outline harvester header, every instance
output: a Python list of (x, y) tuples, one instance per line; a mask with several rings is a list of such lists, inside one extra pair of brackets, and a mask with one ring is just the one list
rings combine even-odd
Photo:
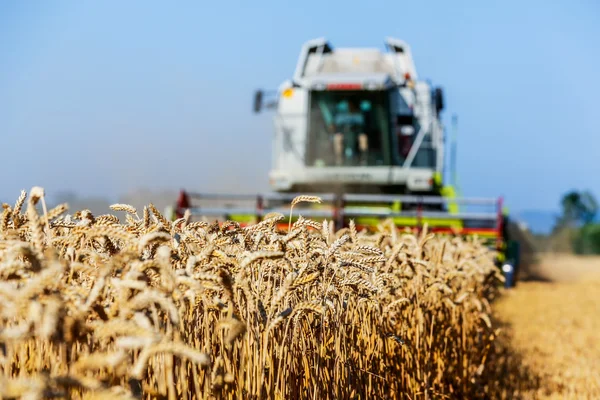
[[(235, 194), (199, 193), (181, 191), (177, 202), (176, 217), (181, 219), (186, 211), (193, 215), (221, 221), (238, 221), (241, 226), (258, 223), (268, 214), (279, 213), (286, 215), (290, 212), (290, 204), (298, 196), (320, 197), (321, 201), (318, 206), (296, 206), (293, 222), (300, 217), (309, 218), (318, 221), (328, 220), (333, 222), (336, 229), (347, 227), (352, 219), (358, 229), (372, 229), (384, 219), (392, 220), (397, 226), (413, 231), (420, 231), (426, 223), (430, 231), (455, 235), (476, 235), (483, 238), (501, 239), (504, 219), (502, 198), (468, 198), (450, 199), (433, 196), (353, 194), (293, 193)], [(458, 205), (468, 206), (472, 210), (459, 212), (427, 210), (431, 206), (441, 207), (449, 205), (457, 209)], [(285, 229), (289, 221), (285, 220), (280, 224), (280, 229)]]
[[(312, 204), (296, 213), (308, 218), (334, 221), (337, 228), (346, 227), (351, 219), (359, 227), (371, 229), (385, 219), (393, 221), (399, 229), (419, 229), (426, 223), (430, 231), (455, 235), (475, 235), (489, 240), (490, 245), (499, 251), (501, 260), (506, 259), (506, 221), (501, 198), (481, 199), (457, 198), (454, 186), (445, 182), (446, 163), (445, 130), (441, 117), (444, 106), (443, 89), (419, 78), (410, 46), (402, 40), (391, 38), (385, 40), (386, 52), (373, 48), (336, 48), (324, 38), (307, 41), (302, 47), (292, 76), (273, 91), (258, 90), (254, 97), (254, 111), (258, 113), (265, 109), (274, 110), (274, 133), (272, 145), (272, 166), (268, 176), (272, 192), (258, 195), (221, 195), (202, 193), (182, 192), (176, 209), (180, 217), (187, 209), (194, 216), (232, 220), (241, 223), (257, 223), (266, 213), (279, 212), (286, 216), (291, 200), (297, 196), (311, 194), (323, 198), (323, 204)], [(282, 221), (283, 228), (290, 221)]]

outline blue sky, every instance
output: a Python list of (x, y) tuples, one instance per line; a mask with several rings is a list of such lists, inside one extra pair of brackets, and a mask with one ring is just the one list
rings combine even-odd
[(1, 2), (0, 9), (0, 129), (3, 151), (0, 163), (3, 173), (0, 199), (13, 201), (21, 189), (41, 184), (49, 194), (72, 188), (82, 194), (114, 196), (135, 188), (248, 191), (267, 189), (272, 121), (269, 114), (255, 115), (250, 112), (254, 88), (274, 89), (292, 74), (302, 44), (309, 39), (326, 36), (334, 46), (373, 46), (382, 48), (386, 35), (409, 41), (420, 76), (444, 87), (446, 98), (445, 121), (449, 127), (452, 112), (459, 116), (458, 168), (463, 196), (504, 196), (511, 210), (557, 208), (561, 194), (573, 188), (588, 188), (600, 197), (598, 172), (600, 83), (600, 53), (598, 49), (600, 6), (595, 0), (504, 2), (387, 1), (354, 2), (308, 0), (300, 2), (199, 2), (111, 1)]

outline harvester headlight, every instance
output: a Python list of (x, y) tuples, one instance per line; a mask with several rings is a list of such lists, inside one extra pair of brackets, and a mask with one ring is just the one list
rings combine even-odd
[(291, 98), (293, 94), (293, 90), (292, 88), (288, 88), (284, 90), (282, 94), (284, 98)]
[(503, 272), (508, 273), (512, 272), (513, 268), (512, 265), (508, 264), (504, 264), (502, 267)]

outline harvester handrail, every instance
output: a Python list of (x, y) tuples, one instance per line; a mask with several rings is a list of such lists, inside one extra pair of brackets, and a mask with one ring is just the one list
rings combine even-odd
[[(467, 212), (451, 214), (453, 213), (430, 211), (403, 211), (397, 212), (391, 211), (362, 209), (354, 207), (343, 207), (343, 214), (348, 217), (415, 217), (441, 219), (486, 220), (495, 220), (497, 217), (495, 213), (484, 213)], [(192, 215), (202, 215), (209, 216), (233, 214), (243, 214), (256, 215), (261, 217), (269, 213), (278, 212), (284, 214), (289, 213), (289, 208), (271, 208), (259, 209), (248, 207), (191, 207), (189, 209)], [(296, 213), (306, 217), (331, 217), (335, 215), (335, 209), (312, 209), (298, 208)]]
[[(498, 203), (498, 198), (485, 198), (481, 197), (477, 198), (462, 197), (452, 198), (448, 198), (424, 195), (425, 196), (384, 194), (342, 194), (343, 201), (376, 203), (395, 202), (429, 204), (445, 204), (450, 203), (468, 205), (494, 205)], [(252, 201), (258, 198), (266, 200), (291, 200), (300, 195), (312, 195), (320, 197), (324, 201), (334, 201), (336, 194), (304, 193), (267, 193), (245, 194), (215, 193), (210, 193), (188, 192), (187, 195), (191, 198), (207, 200), (245, 200)]]
[[(242, 215), (254, 215), (262, 217), (269, 213), (278, 212), (284, 214), (289, 213), (289, 209), (275, 208), (268, 208), (262, 209), (238, 207), (190, 207), (189, 210), (192, 215), (213, 216), (217, 216), (237, 214)], [(315, 217), (333, 217), (336, 211), (324, 209), (322, 210), (312, 209), (305, 209), (299, 208), (296, 213), (308, 218)]]
[(273, 192), (267, 193), (245, 194), (212, 193), (187, 192), (186, 194), (191, 198), (207, 200), (246, 200), (251, 201), (261, 197), (264, 200), (292, 200), (299, 195), (318, 196), (324, 201), (333, 201), (335, 198), (335, 194), (322, 194), (314, 193), (316, 194), (306, 193), (279, 193)]
[(381, 203), (397, 201), (407, 203), (434, 204), (444, 204), (451, 203), (469, 205), (497, 205), (498, 199), (494, 198), (446, 198), (434, 196), (395, 195), (391, 194), (390, 195), (354, 194), (343, 194), (344, 201)]
[(187, 195), (191, 198), (207, 200), (256, 200), (257, 195), (253, 194), (238, 194), (216, 193), (202, 193), (188, 192)]
[(230, 214), (246, 214), (255, 215), (261, 212), (255, 208), (245, 207), (190, 207), (189, 210), (192, 215), (213, 216), (218, 216)]
[(446, 219), (453, 220), (451, 219), (474, 220), (496, 220), (497, 216), (496, 213), (477, 213), (471, 212), (453, 213), (430, 211), (402, 211), (398, 212), (373, 210), (353, 210), (351, 206), (343, 210), (344, 215), (348, 217), (363, 217), (367, 216), (378, 217), (416, 217), (438, 219)]

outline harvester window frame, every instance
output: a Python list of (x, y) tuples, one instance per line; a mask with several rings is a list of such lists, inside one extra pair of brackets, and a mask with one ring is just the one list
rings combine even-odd
[[(396, 113), (393, 117), (394, 130), (392, 150), (392, 157), (396, 166), (403, 166), (406, 161), (408, 155), (412, 149), (416, 144), (416, 139), (421, 129), (426, 129), (423, 139), (416, 151), (414, 158), (408, 168), (420, 168), (435, 169), (437, 164), (437, 149), (434, 143), (431, 129), (421, 125), (419, 120), (414, 113)], [(400, 137), (398, 131), (403, 126), (412, 126), (414, 131), (407, 156), (402, 155)]]
[[(316, 94), (331, 93), (340, 97), (347, 96), (358, 96), (371, 101), (372, 119), (370, 129), (365, 132), (369, 138), (369, 148), (368, 152), (372, 151), (373, 135), (369, 130), (374, 130), (380, 133), (375, 151), (380, 152), (382, 163), (369, 162), (366, 166), (371, 167), (389, 167), (394, 165), (394, 159), (392, 155), (392, 134), (393, 126), (391, 122), (392, 117), (390, 91), (386, 89), (382, 90), (348, 90), (340, 91), (315, 89), (308, 92), (308, 115), (306, 149), (306, 157), (305, 162), (307, 166), (314, 166), (320, 158), (317, 154), (322, 142), (330, 145), (334, 132), (329, 129), (335, 118), (335, 112), (331, 104), (338, 104), (339, 98), (327, 105), (326, 111), (329, 115), (332, 121), (327, 121), (323, 114), (323, 110), (319, 110), (320, 106), (316, 102), (323, 99)], [(323, 141), (323, 137), (316, 136), (325, 134), (315, 132), (319, 129), (327, 134), (327, 142)], [(325, 162), (325, 167), (336, 167), (335, 161)], [(360, 163), (350, 167), (361, 167)], [(315, 124), (315, 117), (321, 121)], [(330, 103), (326, 98), (325, 103)]]

